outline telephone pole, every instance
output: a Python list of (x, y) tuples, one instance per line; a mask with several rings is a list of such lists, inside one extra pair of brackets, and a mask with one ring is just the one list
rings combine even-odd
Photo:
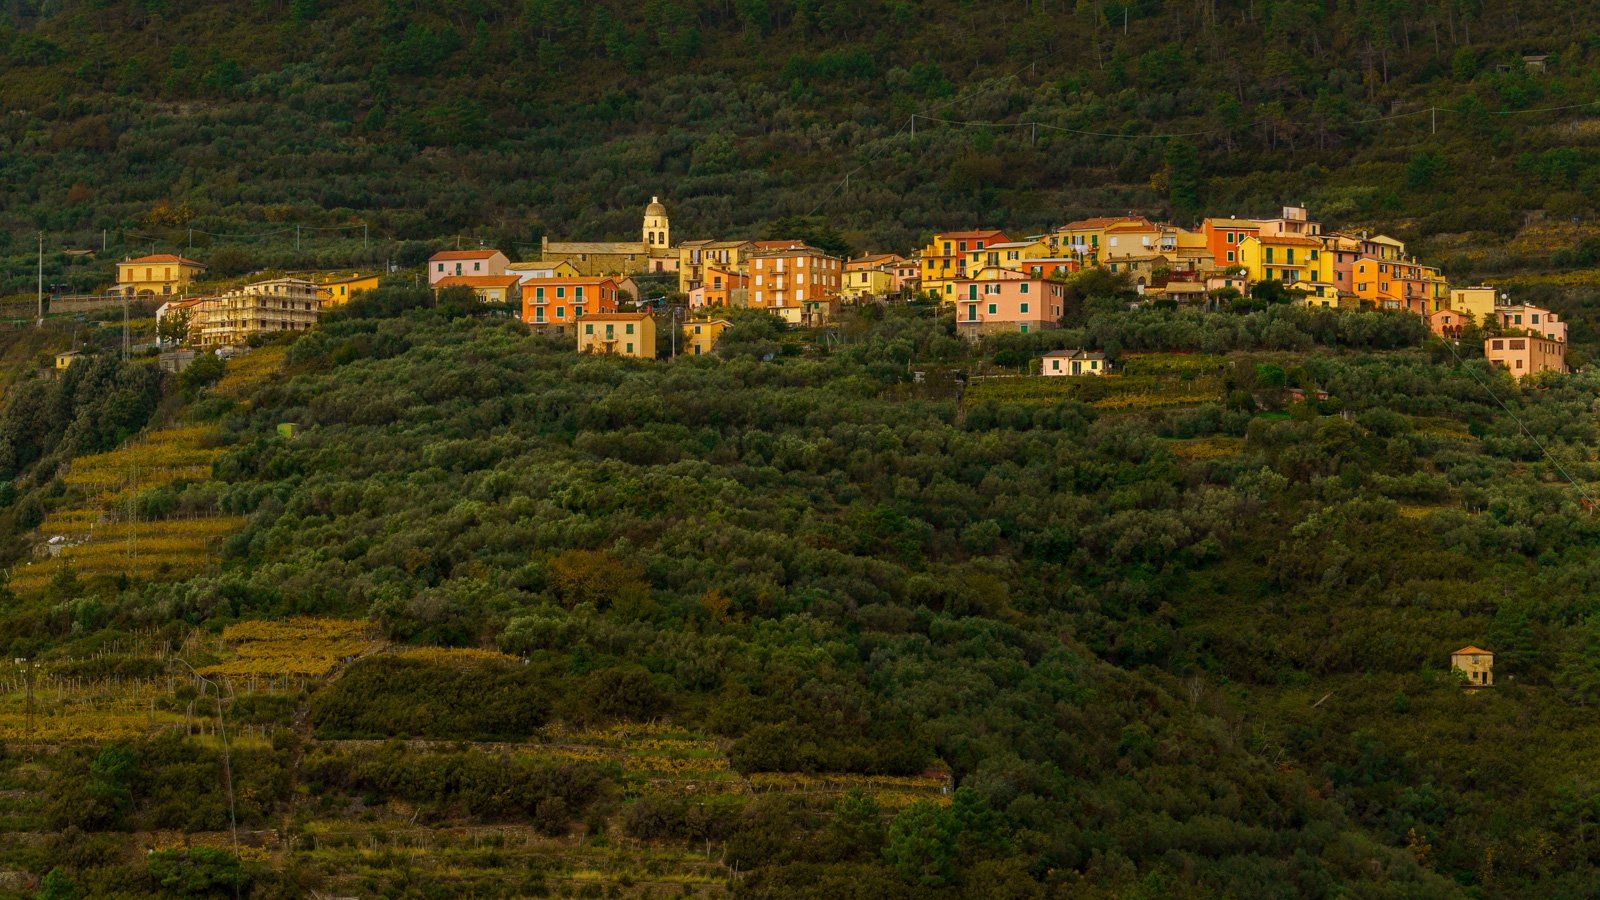
[(42, 328), (43, 317), (44, 313), (43, 302), (42, 257), (43, 231), (38, 232), (38, 283), (37, 290), (38, 314), (37, 327)]

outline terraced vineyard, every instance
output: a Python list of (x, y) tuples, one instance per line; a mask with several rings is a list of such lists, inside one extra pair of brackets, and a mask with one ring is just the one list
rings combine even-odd
[[(183, 578), (203, 570), (211, 562), (221, 539), (241, 529), (246, 521), (241, 517), (206, 515), (143, 517), (139, 511), (141, 497), (150, 492), (210, 480), (213, 462), (225, 452), (224, 437), (213, 425), (180, 424), (148, 431), (114, 450), (75, 458), (60, 477), (67, 494), (46, 515), (38, 530), (42, 548), (34, 561), (14, 571), (7, 585), (20, 595), (38, 594), (59, 578), (161, 581)], [(228, 361), (224, 376), (213, 389), (219, 395), (237, 399), (279, 369), (285, 353), (284, 348), (264, 348)]]

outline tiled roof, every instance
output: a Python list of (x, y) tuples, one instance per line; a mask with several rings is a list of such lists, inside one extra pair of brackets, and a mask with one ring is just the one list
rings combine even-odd
[(451, 276), (439, 280), (435, 286), (440, 287), (464, 286), (471, 287), (510, 287), (521, 283), (520, 277), (516, 275), (490, 276), (464, 276)]
[(206, 268), (205, 264), (179, 256), (171, 254), (156, 254), (125, 260), (122, 264), (141, 264), (174, 263), (202, 268)]
[(500, 251), (492, 249), (485, 250), (461, 250), (439, 251), (430, 257), (430, 261), (466, 260), (473, 259), (488, 259)]
[(642, 242), (559, 242), (551, 241), (543, 249), (545, 254), (643, 255), (648, 255), (649, 251), (648, 245)]
[(1470, 645), (1454, 652), (1452, 655), (1487, 655), (1492, 656), (1493, 654), (1489, 651)]

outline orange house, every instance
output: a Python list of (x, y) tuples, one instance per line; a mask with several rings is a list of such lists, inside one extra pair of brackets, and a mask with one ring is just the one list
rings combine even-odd
[(750, 279), (748, 275), (728, 269), (709, 266), (705, 270), (704, 280), (701, 286), (702, 306), (716, 306), (729, 307), (740, 305), (746, 296)]
[(1538, 336), (1522, 337), (1502, 337), (1485, 339), (1485, 359), (1490, 363), (1506, 367), (1515, 377), (1519, 378), (1545, 371), (1566, 372), (1566, 366), (1564, 361), (1565, 343)]
[(748, 282), (747, 295), (749, 308), (769, 310), (791, 324), (803, 324), (808, 304), (818, 304), (838, 297), (842, 283), (843, 261), (803, 242), (759, 242), (759, 249), (748, 258), (747, 274)]
[(1082, 263), (1079, 259), (1055, 257), (1026, 260), (1022, 270), (1036, 278), (1049, 278), (1058, 274), (1065, 276), (1079, 272), (1082, 267)]
[(1216, 218), (1208, 218), (1202, 221), (1201, 232), (1205, 239), (1206, 246), (1214, 258), (1217, 265), (1222, 268), (1240, 264), (1239, 245), (1245, 238), (1259, 236), (1260, 224), (1251, 220)]
[(541, 331), (559, 335), (570, 334), (577, 320), (587, 315), (616, 313), (618, 309), (618, 287), (615, 279), (607, 277), (540, 278), (523, 286), (523, 321)]

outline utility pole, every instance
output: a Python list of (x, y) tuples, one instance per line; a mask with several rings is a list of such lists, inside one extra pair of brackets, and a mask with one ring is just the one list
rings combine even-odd
[(102, 253), (107, 249), (107, 230), (102, 228)]
[(363, 222), (363, 246), (364, 254), (368, 249), (368, 227), (367, 223)]
[(1430, 108), (1431, 124), (1431, 134), (1437, 134), (1437, 107)]
[(299, 252), (300, 246), (300, 226), (301, 225), (297, 224), (295, 230), (296, 237), (295, 240), (295, 249)]
[(43, 317), (44, 313), (43, 304), (42, 259), (42, 251), (43, 233), (41, 230), (38, 234), (38, 293), (37, 297), (38, 305), (38, 327), (42, 328)]

